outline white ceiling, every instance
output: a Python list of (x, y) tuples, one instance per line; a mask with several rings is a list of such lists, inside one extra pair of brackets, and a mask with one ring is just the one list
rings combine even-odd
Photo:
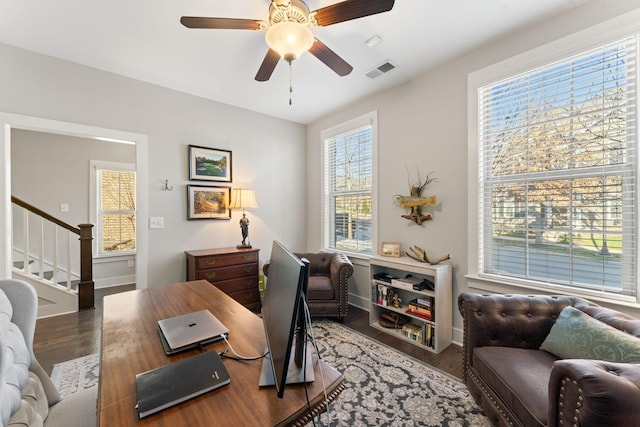
[[(181, 16), (204, 16), (268, 20), (268, 0), (0, 0), (0, 42), (270, 115), (301, 123), (310, 123), (327, 113), (364, 96), (405, 82), (492, 39), (564, 12), (589, 0), (397, 0), (392, 11), (313, 30), (316, 36), (355, 68), (350, 75), (341, 78), (310, 54), (305, 54), (292, 63), (293, 105), (289, 105), (289, 70), (286, 62), (280, 61), (269, 81), (258, 82), (253, 79), (267, 51), (263, 32), (243, 30), (187, 29), (178, 22)], [(368, 78), (364, 74), (386, 61), (390, 61), (398, 68), (375, 79)], [(308, 0), (307, 4), (312, 11), (331, 4), (338, 0)], [(384, 40), (378, 46), (368, 47), (364, 42), (376, 33)]]

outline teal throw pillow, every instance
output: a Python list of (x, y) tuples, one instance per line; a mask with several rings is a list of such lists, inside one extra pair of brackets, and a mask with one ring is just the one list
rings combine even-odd
[(564, 359), (591, 359), (627, 363), (640, 363), (640, 338), (636, 337), (597, 320), (571, 306), (567, 306), (561, 312), (556, 322), (540, 348)]

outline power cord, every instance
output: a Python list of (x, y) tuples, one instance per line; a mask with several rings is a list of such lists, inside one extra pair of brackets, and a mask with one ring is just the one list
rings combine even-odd
[[(321, 357), (313, 331), (310, 312), (305, 298), (304, 304), (305, 314), (305, 322), (307, 326), (306, 328), (311, 339), (311, 342), (315, 349), (316, 354), (319, 360), (321, 360)], [(326, 385), (325, 380), (322, 368), (319, 369), (324, 395), (324, 402), (326, 407), (327, 419), (327, 426), (331, 425), (330, 403), (328, 398)], [(321, 414), (318, 414), (318, 423), (322, 426), (321, 418)], [(309, 402), (308, 394), (307, 396), (307, 401)], [(315, 421), (313, 422), (314, 426), (315, 426)]]
[(262, 359), (267, 356), (270, 352), (267, 352), (259, 356), (244, 356), (240, 355), (235, 351), (230, 343), (227, 338), (227, 334), (222, 334), (223, 338), (226, 343), (231, 351), (235, 355), (233, 356), (228, 355), (229, 350), (225, 350), (219, 353), (220, 357), (221, 357), (233, 360), (242, 361), (253, 361)]

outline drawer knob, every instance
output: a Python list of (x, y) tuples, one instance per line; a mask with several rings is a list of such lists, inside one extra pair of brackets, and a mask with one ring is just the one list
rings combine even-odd
[(214, 272), (208, 272), (210, 273), (206, 273), (205, 275), (207, 279), (212, 279), (216, 277), (216, 273)]
[(244, 267), (244, 271), (247, 273), (251, 273), (253, 270), (253, 268), (251, 267)]
[(208, 266), (210, 266), (215, 265), (216, 261), (215, 259), (208, 259), (206, 260), (205, 261)]
[(253, 256), (251, 255), (245, 255), (244, 257), (246, 261), (251, 261), (253, 258)]

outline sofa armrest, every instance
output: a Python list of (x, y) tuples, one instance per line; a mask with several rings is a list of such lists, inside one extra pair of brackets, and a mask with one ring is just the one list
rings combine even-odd
[(566, 359), (554, 362), (549, 383), (549, 403), (548, 426), (588, 425), (609, 426), (619, 425), (640, 427), (640, 364), (613, 363), (604, 361), (577, 359)]
[(348, 281), (349, 277), (353, 274), (353, 266), (351, 262), (347, 256), (341, 253), (337, 253), (331, 258), (330, 268), (330, 272), (331, 282), (338, 285), (337, 286), (338, 289), (348, 289)]

